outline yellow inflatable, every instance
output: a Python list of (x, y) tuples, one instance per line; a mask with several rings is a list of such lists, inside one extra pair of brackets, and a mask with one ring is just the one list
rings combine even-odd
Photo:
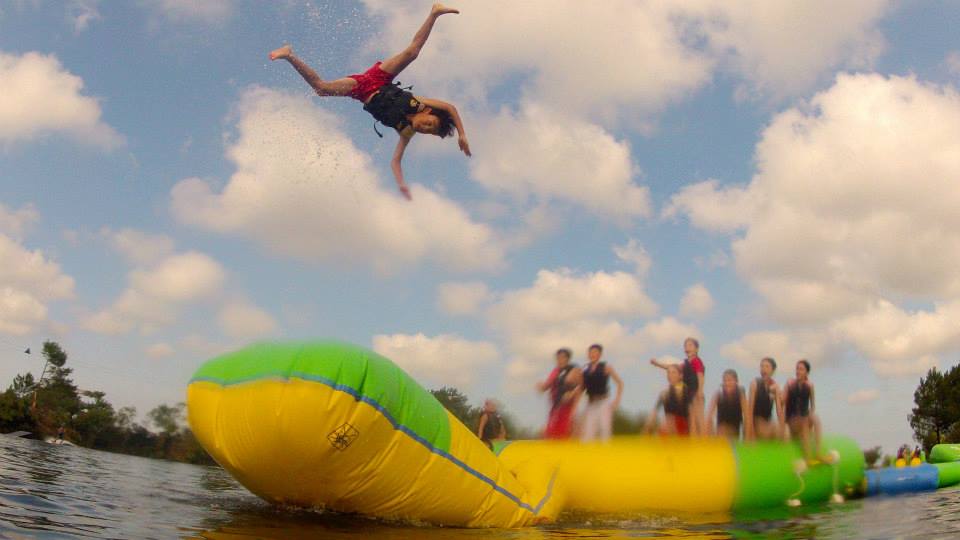
[(805, 469), (798, 446), (781, 442), (742, 444), (720, 439), (629, 437), (602, 444), (547, 441), (520, 441), (498, 445), (495, 454), (395, 364), (371, 351), (339, 343), (257, 344), (203, 364), (189, 383), (187, 400), (190, 425), (199, 441), (214, 458), (252, 492), (271, 502), (466, 527), (518, 527), (552, 520), (564, 509), (611, 513), (651, 510), (717, 512), (821, 501), (839, 493), (849, 494), (863, 482), (864, 458), (856, 444), (844, 438), (828, 438), (823, 442), (839, 456), (839, 463)]
[(192, 430), (210, 455), (252, 492), (271, 502), (468, 527), (516, 527), (553, 519), (563, 503), (555, 492), (556, 468), (543, 461), (519, 465), (510, 471), (491, 451), (412, 379), (390, 361), (369, 351), (339, 343), (311, 344), (262, 344), (210, 361), (198, 370), (188, 388), (188, 417)]

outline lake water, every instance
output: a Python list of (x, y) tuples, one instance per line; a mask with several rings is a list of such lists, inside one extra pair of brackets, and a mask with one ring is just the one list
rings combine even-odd
[(252, 495), (220, 469), (146, 459), (0, 436), (0, 538), (198, 538), (221, 539), (275, 538), (280, 539), (333, 538), (338, 539), (389, 538), (423, 540), (494, 538), (513, 539), (634, 538), (960, 538), (960, 490), (954, 488), (918, 495), (850, 501), (841, 505), (776, 510), (746, 515), (681, 516), (661, 515), (610, 516), (605, 517), (566, 515), (556, 525), (518, 530), (468, 530), (398, 524), (329, 513), (271, 507)]

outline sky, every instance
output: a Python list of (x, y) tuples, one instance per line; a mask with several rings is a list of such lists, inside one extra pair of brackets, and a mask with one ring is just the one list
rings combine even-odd
[(722, 370), (736, 368), (744, 384), (757, 375), (760, 357), (774, 356), (784, 383), (798, 358), (809, 358), (825, 430), (891, 449), (912, 439), (907, 420), (918, 379), (931, 367), (947, 368), (960, 360), (960, 95), (960, 4), (943, 0), (774, 1), (664, 0), (451, 2), (462, 14), (442, 16), (421, 56), (397, 78), (419, 95), (453, 102), (461, 111), (474, 157), (463, 157), (452, 139), (416, 136), (403, 163), (414, 201), (398, 195), (388, 166), (397, 135), (375, 136), (372, 119), (353, 99), (316, 97), (288, 64), (268, 61), (267, 52), (287, 42), (327, 80), (358, 72), (405, 47), (430, 8), (429, 3), (400, 0), (325, 1), (159, 0), (2, 0), (0, 9), (0, 381), (43, 366), (37, 351), (46, 338), (63, 344), (80, 388), (104, 390), (114, 406), (134, 405), (141, 414), (158, 404), (183, 401), (189, 376), (204, 360), (259, 340), (341, 339), (371, 348), (395, 360), (427, 388), (454, 384), (475, 401), (494, 396), (526, 426), (543, 425), (547, 402), (533, 388), (550, 371), (555, 349), (570, 346), (581, 363), (590, 344), (598, 341), (627, 384), (622, 406), (631, 414), (651, 409), (665, 378), (649, 358), (681, 359), (684, 337), (699, 337), (709, 393), (719, 386)]

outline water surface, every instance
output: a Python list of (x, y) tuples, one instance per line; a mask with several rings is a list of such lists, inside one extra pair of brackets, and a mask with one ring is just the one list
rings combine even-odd
[(0, 436), (0, 538), (183, 538), (238, 539), (265, 538), (288, 539), (326, 538), (352, 540), (383, 538), (418, 540), (453, 540), (491, 538), (523, 540), (593, 538), (691, 538), (714, 539), (739, 538), (840, 538), (960, 538), (960, 489), (950, 488), (930, 493), (889, 498), (875, 498), (797, 509), (782, 509), (739, 515), (650, 515), (604, 516), (564, 515), (555, 525), (517, 530), (469, 530), (383, 522), (350, 515), (272, 507), (249, 493), (221, 469), (160, 461)]

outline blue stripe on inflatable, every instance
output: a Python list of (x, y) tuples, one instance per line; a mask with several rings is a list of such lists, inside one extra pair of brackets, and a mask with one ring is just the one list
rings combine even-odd
[(314, 374), (293, 371), (287, 375), (273, 374), (269, 376), (259, 376), (237, 381), (229, 382), (211, 377), (195, 377), (189, 382), (209, 382), (224, 387), (270, 379), (285, 381), (294, 378), (325, 385), (335, 390), (346, 393), (358, 401), (366, 403), (383, 415), (394, 428), (408, 436), (425, 447), (431, 452), (439, 455), (478, 479), (492, 487), (496, 492), (500, 493), (521, 508), (537, 516), (552, 494), (553, 486), (556, 475), (556, 471), (552, 474), (546, 493), (536, 506), (532, 506), (524, 502), (517, 496), (501, 486), (494, 480), (479, 472), (449, 453), (435, 446), (412, 430), (397, 421), (384, 406), (375, 400), (363, 395), (351, 387)]
[(939, 470), (931, 464), (923, 464), (918, 466), (897, 468), (891, 467), (866, 471), (867, 495), (885, 494), (890, 495), (937, 490), (939, 482)]

